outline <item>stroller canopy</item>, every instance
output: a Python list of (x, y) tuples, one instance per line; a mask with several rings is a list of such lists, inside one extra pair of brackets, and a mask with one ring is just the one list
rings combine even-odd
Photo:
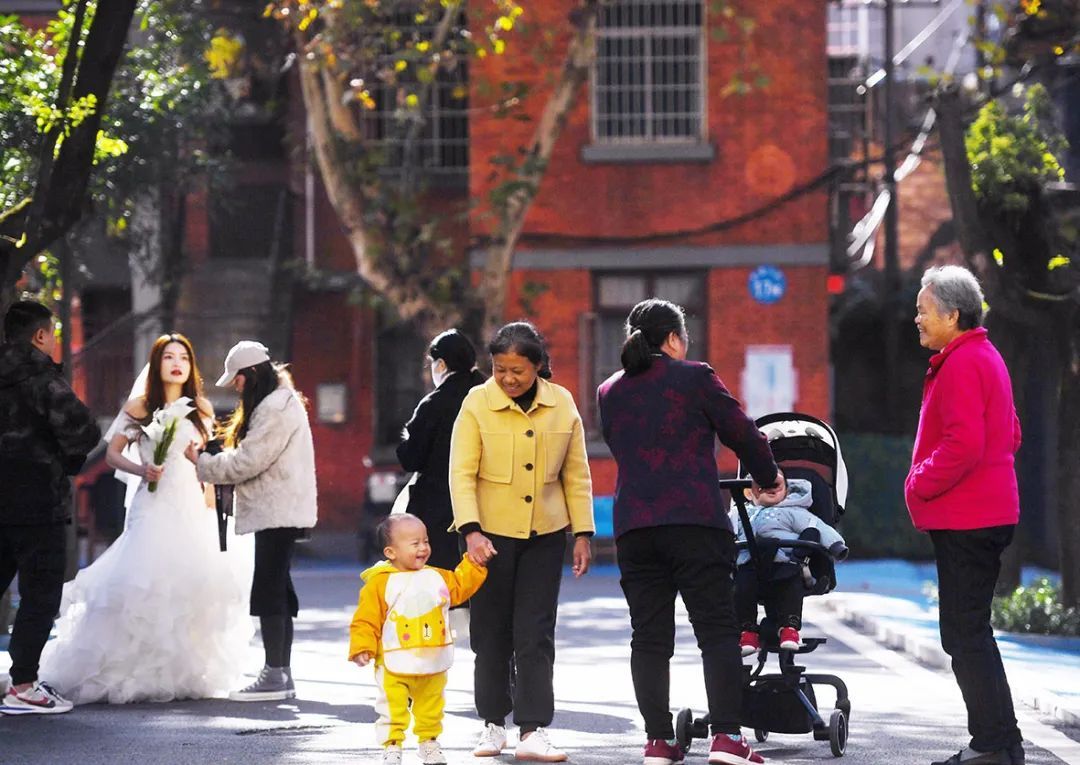
[[(810, 415), (793, 412), (767, 414), (754, 421), (776, 451), (783, 452), (783, 439), (819, 439), (830, 448), (835, 457), (835, 464), (822, 463), (832, 470), (834, 475), (833, 488), (840, 507), (845, 507), (848, 489), (848, 473), (844, 462), (838, 437), (832, 427), (823, 421)], [(744, 475), (741, 464), (738, 475)], [(782, 461), (782, 457), (778, 457), (778, 461)]]

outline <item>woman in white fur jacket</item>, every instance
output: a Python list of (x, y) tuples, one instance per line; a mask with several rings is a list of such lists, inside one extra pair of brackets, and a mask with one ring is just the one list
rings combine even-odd
[(266, 664), (253, 684), (229, 695), (236, 701), (278, 700), (296, 697), (290, 665), (294, 618), (298, 612), (298, 600), (289, 574), (295, 541), (316, 523), (316, 480), (313, 442), (304, 397), (296, 391), (288, 371), (271, 361), (266, 347), (254, 341), (240, 341), (229, 351), (218, 387), (232, 387), (242, 398), (224, 432), (224, 451), (198, 453), (193, 443), (186, 454), (195, 464), (199, 478), (208, 483), (234, 485), (236, 533), (255, 533), (255, 562), (251, 596), (251, 615), (259, 617)]

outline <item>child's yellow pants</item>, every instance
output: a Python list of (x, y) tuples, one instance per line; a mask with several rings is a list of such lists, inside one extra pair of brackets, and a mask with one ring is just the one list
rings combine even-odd
[(378, 718), (375, 724), (377, 740), (381, 746), (403, 743), (410, 718), (410, 699), (414, 733), (419, 741), (438, 738), (442, 731), (442, 721), (445, 703), (444, 692), (447, 681), (447, 672), (418, 676), (395, 675), (380, 665), (375, 668), (377, 691), (375, 707)]

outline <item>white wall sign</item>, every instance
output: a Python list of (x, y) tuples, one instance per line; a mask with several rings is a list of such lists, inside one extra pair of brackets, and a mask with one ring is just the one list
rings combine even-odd
[(798, 396), (797, 373), (793, 363), (793, 351), (791, 346), (769, 345), (747, 346), (741, 381), (742, 398), (748, 414), (755, 419), (768, 413), (793, 411)]

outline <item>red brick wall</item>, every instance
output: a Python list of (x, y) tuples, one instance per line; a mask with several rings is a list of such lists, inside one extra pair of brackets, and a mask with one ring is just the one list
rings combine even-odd
[[(771, 84), (748, 95), (723, 98), (719, 94), (735, 67), (738, 46), (708, 38), (708, 139), (717, 153), (711, 163), (587, 164), (580, 159), (582, 148), (591, 143), (589, 87), (582, 88), (526, 223), (526, 231), (588, 236), (647, 234), (692, 228), (746, 213), (822, 172), (826, 166), (825, 65), (825, 5), (794, 0), (761, 3), (744, 0), (744, 7), (759, 21), (754, 43), (743, 55), (763, 68)], [(350, 387), (350, 420), (342, 426), (314, 425), (323, 527), (352, 528), (363, 500), (365, 471), (360, 460), (371, 450), (374, 371), (371, 365), (374, 340), (370, 312), (346, 306), (342, 297), (322, 294), (302, 296), (297, 303), (294, 343), (298, 383), (313, 397), (316, 382), (346, 379)], [(746, 288), (750, 268), (713, 269), (709, 276), (709, 359), (737, 396), (746, 344), (790, 344), (799, 373), (799, 408), (818, 415), (829, 415), (826, 268), (785, 266), (788, 292), (775, 306), (754, 304)], [(482, 110), (496, 98), (483, 84), (528, 79), (538, 88), (525, 107), (536, 118), (547, 96), (545, 78), (556, 69), (567, 39), (566, 15), (574, 0), (552, 0), (527, 5), (527, 35), (510, 35), (507, 55), (471, 63), (471, 200), (482, 203), (468, 222), (471, 235), (484, 235), (492, 224), (480, 214), (492, 183), (490, 157), (528, 144), (536, 123), (494, 119)], [(505, 318), (531, 318), (548, 337), (556, 381), (571, 390), (580, 405), (595, 392), (583, 389), (579, 315), (592, 309), (592, 276), (568, 255), (567, 269), (514, 272)], [(668, 244), (701, 245), (792, 243), (824, 243), (828, 241), (825, 193), (819, 192), (802, 197), (753, 223), (718, 234)], [(331, 208), (320, 191), (316, 227), (319, 266), (352, 271), (356, 265)], [(615, 465), (609, 458), (591, 461), (596, 494), (610, 494), (614, 491)], [(541, 37), (555, 30), (555, 59), (543, 66), (533, 57)], [(529, 284), (541, 284), (547, 289), (529, 299)], [(725, 458), (724, 469), (734, 469), (734, 461)]]
[[(370, 311), (349, 304), (343, 293), (297, 293), (295, 306), (292, 347), (293, 370), (298, 388), (311, 400), (310, 416), (315, 446), (319, 496), (319, 526), (324, 529), (347, 530), (356, 528), (363, 500), (368, 469), (363, 466), (363, 459), (371, 452), (373, 427), (374, 341)], [(345, 382), (348, 392), (347, 422), (340, 424), (319, 424), (315, 411), (316, 385), (326, 382)]]
[[(751, 267), (713, 269), (708, 276), (709, 313), (707, 359), (735, 396), (742, 398), (741, 383), (747, 345), (789, 345), (793, 348), (794, 363), (798, 372), (796, 409), (826, 419), (831, 415), (829, 387), (829, 356), (825, 282), (827, 275), (826, 266), (782, 267), (788, 284), (785, 296), (771, 306), (754, 302), (747, 288)], [(544, 333), (550, 348), (555, 381), (571, 390), (580, 409), (596, 392), (582, 389), (582, 360), (579, 356), (579, 315), (592, 309), (591, 275), (587, 270), (568, 269), (551, 271), (518, 271), (513, 274), (507, 319), (528, 318)], [(591, 461), (595, 493), (601, 495), (613, 493), (616, 470), (611, 459), (595, 458)], [(547, 290), (527, 304), (531, 312), (521, 303), (521, 288), (527, 283), (544, 284)], [(737, 462), (730, 452), (722, 452), (721, 467), (733, 472)]]
[[(586, 235), (630, 235), (682, 230), (744, 214), (822, 172), (827, 164), (825, 98), (825, 5), (801, 0), (777, 0), (767, 3), (742, 2), (759, 23), (754, 45), (745, 51), (745, 59), (756, 62), (770, 79), (768, 86), (740, 97), (719, 95), (737, 65), (737, 44), (718, 42), (708, 34), (708, 135), (717, 152), (712, 163), (588, 164), (579, 159), (582, 147), (591, 144), (589, 87), (582, 88), (527, 219), (526, 231)], [(512, 36), (505, 56), (490, 56), (472, 67), (471, 100), (475, 108), (493, 100), (480, 82), (529, 81), (535, 89), (526, 102), (527, 113), (538, 116), (550, 89), (544, 82), (549, 71), (521, 52), (536, 45), (537, 35), (557, 30), (556, 56), (561, 56), (566, 44), (566, 14), (573, 0), (553, 0), (529, 5), (524, 18), (528, 26), (528, 37)], [(825, 192), (802, 197), (755, 223), (686, 243), (827, 242)], [(528, 144), (537, 123), (487, 117), (479, 109), (470, 124), (472, 159), (471, 191), (473, 199), (483, 200), (492, 185), (490, 157)], [(491, 223), (474, 216), (473, 231), (485, 231)]]
[[(749, 212), (821, 173), (826, 168), (825, 5), (786, 0), (765, 4), (746, 1), (743, 12), (753, 15), (759, 24), (752, 46), (743, 52), (743, 60), (757, 62), (771, 82), (745, 96), (721, 97), (720, 92), (739, 62), (738, 45), (708, 38), (708, 138), (717, 154), (711, 163), (598, 164), (581, 161), (581, 149), (591, 143), (589, 86), (580, 92), (526, 222), (524, 249), (531, 231), (583, 236), (635, 235), (689, 229)], [(751, 268), (714, 268), (709, 275), (708, 359), (737, 396), (747, 344), (792, 345), (799, 378), (797, 407), (814, 415), (829, 416), (826, 267), (784, 267), (789, 290), (777, 304), (765, 306), (753, 302), (746, 287)], [(488, 158), (528, 143), (548, 92), (545, 69), (522, 51), (536, 48), (539, 38), (555, 30), (555, 56), (561, 56), (568, 38), (566, 16), (573, 0), (553, 0), (526, 8), (527, 35), (512, 35), (507, 56), (492, 56), (472, 67), (472, 106), (480, 106), (492, 99), (482, 82), (527, 81), (536, 89), (525, 105), (534, 122), (495, 119), (478, 110), (470, 125), (473, 163), (470, 186), (473, 199), (483, 200), (494, 182)], [(567, 270), (515, 272), (506, 319), (516, 318), (524, 312), (518, 297), (528, 281), (545, 285), (548, 290), (531, 301), (531, 317), (549, 337), (556, 381), (572, 390), (580, 405), (595, 392), (581, 389), (579, 315), (593, 307), (590, 272), (574, 267), (575, 252), (567, 252)], [(692, 245), (822, 243), (828, 241), (825, 193), (818, 191), (783, 206), (758, 221), (717, 234), (669, 243)], [(593, 459), (594, 492), (607, 495), (614, 490), (615, 466), (611, 459)], [(489, 231), (490, 220), (474, 214), (471, 224), (475, 234)], [(733, 470), (736, 462), (729, 455), (721, 459), (724, 469)]]

